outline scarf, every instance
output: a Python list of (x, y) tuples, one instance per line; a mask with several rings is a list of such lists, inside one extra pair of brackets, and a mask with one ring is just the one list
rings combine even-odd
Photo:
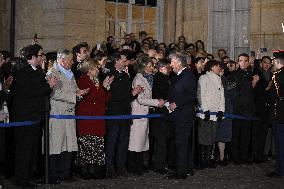
[(148, 82), (151, 88), (153, 87), (153, 75), (151, 74), (144, 73), (143, 75), (144, 79), (145, 77)]
[(72, 71), (70, 70), (72, 69), (68, 70), (67, 70), (64, 68), (58, 63), (56, 63), (55, 66), (57, 66), (58, 70), (64, 74), (66, 78), (68, 78), (70, 81), (74, 75)]

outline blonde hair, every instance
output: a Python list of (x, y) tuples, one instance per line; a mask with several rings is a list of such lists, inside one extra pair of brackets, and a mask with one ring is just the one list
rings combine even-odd
[(90, 58), (89, 58), (85, 60), (84, 60), (79, 70), (80, 71), (84, 73), (88, 73), (90, 69), (95, 68), (99, 68), (100, 65), (99, 64), (98, 60), (94, 60)]

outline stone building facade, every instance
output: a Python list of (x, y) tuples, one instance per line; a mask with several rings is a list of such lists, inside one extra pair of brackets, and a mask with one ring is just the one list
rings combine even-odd
[[(284, 48), (284, 34), (280, 23), (284, 22), (284, 0), (157, 0), (157, 5), (160, 15), (155, 17), (154, 23), (159, 23), (156, 27), (156, 31), (162, 32), (159, 38), (168, 43), (176, 41), (179, 35), (184, 35), (190, 43), (200, 39), (204, 41), (209, 52), (215, 53), (217, 47), (222, 45), (215, 47), (215, 40), (220, 40), (229, 41), (226, 48), (232, 48), (232, 43), (235, 44), (233, 51), (237, 52), (238, 44), (236, 38), (244, 37), (244, 43), (242, 48), (252, 50), (262, 47), (268, 48), (268, 50)], [(106, 22), (110, 5), (108, 1), (102, 0), (16, 0), (15, 49), (16, 52), (25, 45), (30, 44), (33, 38), (34, 34), (38, 34), (40, 44), (48, 51), (64, 48), (70, 48), (79, 42), (86, 41), (93, 47), (99, 42), (105, 41), (108, 28)], [(9, 50), (10, 28), (10, 0), (0, 0), (0, 49), (5, 49)], [(235, 18), (235, 25), (229, 20), (224, 20), (227, 24), (228, 29), (222, 30), (232, 30), (226, 34), (222, 34), (223, 40), (218, 35), (213, 27), (222, 29), (223, 25), (221, 20), (227, 17), (225, 16), (218, 17), (219, 13), (226, 12), (231, 18)], [(245, 11), (249, 14), (243, 19), (247, 19), (245, 30), (241, 34), (236, 36), (240, 21), (238, 11)], [(129, 6), (124, 9), (128, 14), (121, 9), (119, 14), (129, 16)], [(134, 7), (130, 12), (137, 17), (139, 9)], [(145, 15), (145, 19), (149, 19), (150, 15), (153, 17), (153, 13)], [(126, 30), (130, 32), (132, 27), (127, 27)], [(247, 8), (242, 8), (241, 3)], [(131, 31), (137, 32), (136, 28)], [(216, 23), (221, 25), (216, 27)], [(135, 1), (129, 0), (130, 3)]]

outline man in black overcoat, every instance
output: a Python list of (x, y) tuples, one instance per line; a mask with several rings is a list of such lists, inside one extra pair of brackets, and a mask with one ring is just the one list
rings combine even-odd
[(24, 58), (22, 64), (18, 70), (15, 70), (13, 76), (14, 78), (12, 95), (11, 116), (11, 122), (32, 121), (38, 121), (32, 125), (16, 127), (14, 128), (15, 136), (15, 181), (17, 185), (25, 187), (33, 187), (37, 185), (32, 180), (32, 176), (37, 158), (40, 143), (41, 131), (42, 128), (40, 123), (44, 116), (46, 109), (48, 97), (52, 91), (52, 87), (56, 84), (56, 79), (52, 78), (47, 82), (43, 71), (40, 66), (42, 63), (43, 51), (40, 45), (35, 44), (23, 48), (22, 52), (21, 52)]
[(170, 174), (165, 178), (170, 179), (184, 179), (187, 177), (187, 173), (193, 175), (192, 166), (192, 156), (190, 146), (189, 137), (190, 139), (193, 123), (193, 105), (195, 101), (196, 97), (196, 81), (195, 77), (193, 73), (187, 69), (187, 56), (182, 54), (174, 54), (171, 59), (171, 66), (175, 74), (176, 72), (176, 77), (174, 78), (170, 87), (168, 98), (169, 103), (170, 103), (168, 108), (172, 111), (170, 114), (170, 119), (173, 121), (175, 138), (176, 156), (176, 163), (177, 169), (174, 174)]

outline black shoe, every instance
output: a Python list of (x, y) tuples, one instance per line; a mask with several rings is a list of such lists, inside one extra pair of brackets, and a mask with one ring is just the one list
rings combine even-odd
[(209, 159), (207, 160), (208, 168), (216, 168), (217, 166), (216, 165), (216, 161), (213, 159)]
[(14, 183), (18, 186), (26, 188), (27, 187), (33, 188), (41, 186), (40, 184), (35, 183), (31, 181), (23, 180), (19, 180)]
[(165, 179), (178, 179), (176, 180), (182, 179), (186, 179), (187, 178), (187, 174), (185, 173), (181, 174), (176, 173), (172, 174), (165, 176)]
[(117, 176), (128, 176), (128, 173), (126, 169), (124, 168), (118, 168), (117, 171)]
[(273, 178), (283, 178), (284, 176), (280, 175), (276, 172), (272, 171), (274, 172), (272, 172), (268, 174), (266, 174), (266, 177)]
[(190, 170), (187, 171), (187, 176), (194, 176), (194, 172), (192, 169)]
[(154, 169), (154, 172), (161, 174), (166, 174), (168, 172), (165, 168), (161, 168), (159, 169)]
[(63, 181), (55, 178), (50, 178), (48, 182), (48, 184), (57, 185), (55, 184), (59, 184)]
[(242, 162), (239, 160), (233, 160), (233, 164), (236, 165), (240, 165)]
[(114, 170), (110, 169), (107, 169), (106, 174), (106, 178), (113, 179), (117, 178), (117, 176)]
[(252, 165), (253, 161), (250, 159), (241, 159), (241, 162), (246, 165)]
[(223, 166), (227, 166), (228, 164), (228, 160), (226, 159), (222, 160), (224, 161), (219, 160), (221, 161), (218, 161), (218, 165)]
[(72, 176), (67, 176), (69, 177), (65, 177), (62, 181), (62, 182), (67, 183), (72, 183), (77, 181), (77, 179)]
[(92, 175), (88, 173), (81, 173), (80, 178), (82, 178), (84, 180), (88, 180), (92, 178)]

